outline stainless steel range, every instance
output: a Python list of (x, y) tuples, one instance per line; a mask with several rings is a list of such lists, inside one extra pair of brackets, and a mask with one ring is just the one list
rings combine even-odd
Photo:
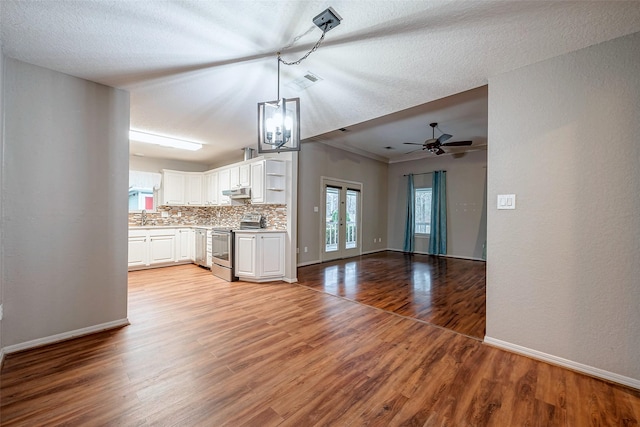
[(234, 241), (235, 239), (233, 230), (230, 228), (214, 228), (211, 233), (212, 237), (212, 263), (211, 270), (214, 275), (227, 281), (234, 281), (239, 279), (235, 276), (234, 255)]

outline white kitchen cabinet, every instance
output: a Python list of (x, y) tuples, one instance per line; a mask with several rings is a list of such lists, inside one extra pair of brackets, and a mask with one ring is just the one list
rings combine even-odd
[(197, 172), (185, 172), (169, 170), (162, 170), (162, 181), (159, 193), (158, 191), (159, 200), (157, 204), (160, 206), (166, 205), (175, 206), (200, 206), (204, 205), (203, 198), (203, 190), (204, 174)]
[(223, 169), (218, 172), (218, 204), (224, 206), (231, 205), (231, 198), (222, 194), (222, 191), (231, 189), (231, 183), (230, 179), (231, 177), (230, 173), (230, 169)]
[(280, 280), (284, 277), (285, 269), (284, 263), (285, 257), (285, 250), (286, 232), (264, 232), (238, 231), (235, 235), (235, 261), (236, 275), (242, 280), (261, 282)]
[(188, 261), (193, 260), (192, 255), (193, 251), (191, 248), (191, 242), (190, 235), (191, 229), (185, 228), (180, 228), (175, 231), (176, 241), (176, 247), (175, 262)]
[(174, 265), (177, 263), (188, 263), (193, 261), (195, 246), (195, 239), (194, 230), (189, 228), (174, 228), (150, 227), (148, 228), (137, 228), (129, 230), (128, 249), (128, 266), (129, 270), (133, 270), (163, 266)]
[(159, 205), (185, 205), (186, 176), (184, 172), (167, 170), (162, 170), (162, 180), (161, 184)]
[(202, 173), (187, 173), (185, 181), (185, 201), (186, 205), (193, 206), (200, 206), (204, 205), (203, 200), (203, 183), (204, 177)]
[(254, 279), (257, 277), (256, 268), (256, 233), (244, 233), (236, 232), (235, 237), (235, 275), (244, 279)]
[(148, 237), (146, 232), (140, 233), (130, 232), (128, 242), (128, 267), (142, 267), (147, 265), (148, 253)]
[(239, 186), (242, 187), (247, 187), (251, 186), (251, 165), (249, 164), (243, 164), (239, 166)]
[(251, 204), (286, 204), (286, 162), (284, 161), (269, 159), (265, 159), (251, 164)]
[(212, 171), (213, 172), (208, 172), (204, 175), (205, 185), (205, 197), (204, 204), (207, 206), (214, 206), (218, 205), (219, 194), (218, 177), (218, 172)]
[(258, 161), (250, 165), (251, 171), (251, 204), (264, 204), (264, 161)]
[(240, 187), (240, 170), (239, 166), (228, 168), (230, 176), (229, 181), (229, 187), (225, 189), (235, 189), (239, 187)]
[(149, 265), (150, 265), (174, 262), (175, 258), (175, 230), (171, 229), (170, 230), (170, 234), (167, 233), (168, 230), (163, 230), (163, 234), (150, 233), (149, 242)]
[(195, 231), (192, 227), (189, 230), (189, 260), (193, 262), (194, 260), (195, 262)]

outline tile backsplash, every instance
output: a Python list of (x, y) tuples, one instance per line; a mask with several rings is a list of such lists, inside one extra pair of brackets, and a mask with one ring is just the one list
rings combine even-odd
[[(244, 204), (236, 206), (196, 207), (180, 206), (168, 206), (158, 207), (156, 212), (146, 212), (146, 225), (152, 226), (203, 225), (238, 228), (242, 217), (246, 213), (260, 213), (265, 219), (266, 228), (281, 230), (286, 230), (287, 220), (287, 205), (258, 205)], [(129, 212), (129, 226), (141, 226), (141, 212)]]

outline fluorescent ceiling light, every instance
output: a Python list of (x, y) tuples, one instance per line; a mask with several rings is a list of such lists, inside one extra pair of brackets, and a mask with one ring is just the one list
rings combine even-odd
[(200, 150), (203, 144), (179, 139), (132, 130), (129, 131), (129, 139), (133, 141), (141, 142), (182, 149), (193, 151)]

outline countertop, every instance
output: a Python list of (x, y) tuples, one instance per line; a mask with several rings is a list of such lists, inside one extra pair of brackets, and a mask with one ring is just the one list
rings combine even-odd
[(263, 228), (261, 229), (235, 229), (234, 232), (239, 233), (286, 233), (286, 230), (270, 229)]
[(164, 225), (160, 226), (156, 225), (147, 225), (143, 226), (128, 226), (129, 230), (151, 229), (167, 229), (188, 228), (201, 227), (205, 227), (207, 226), (202, 226), (180, 225)]
[[(204, 229), (211, 230), (215, 228), (224, 228), (219, 226), (205, 225), (146, 225), (144, 226), (129, 226), (129, 230), (143, 230), (147, 229), (151, 230), (164, 229), (181, 229), (185, 228)], [(238, 229), (237, 228), (233, 229), (234, 232), (251, 233), (265, 233), (286, 232), (286, 230), (269, 229), (265, 228), (259, 229)]]

